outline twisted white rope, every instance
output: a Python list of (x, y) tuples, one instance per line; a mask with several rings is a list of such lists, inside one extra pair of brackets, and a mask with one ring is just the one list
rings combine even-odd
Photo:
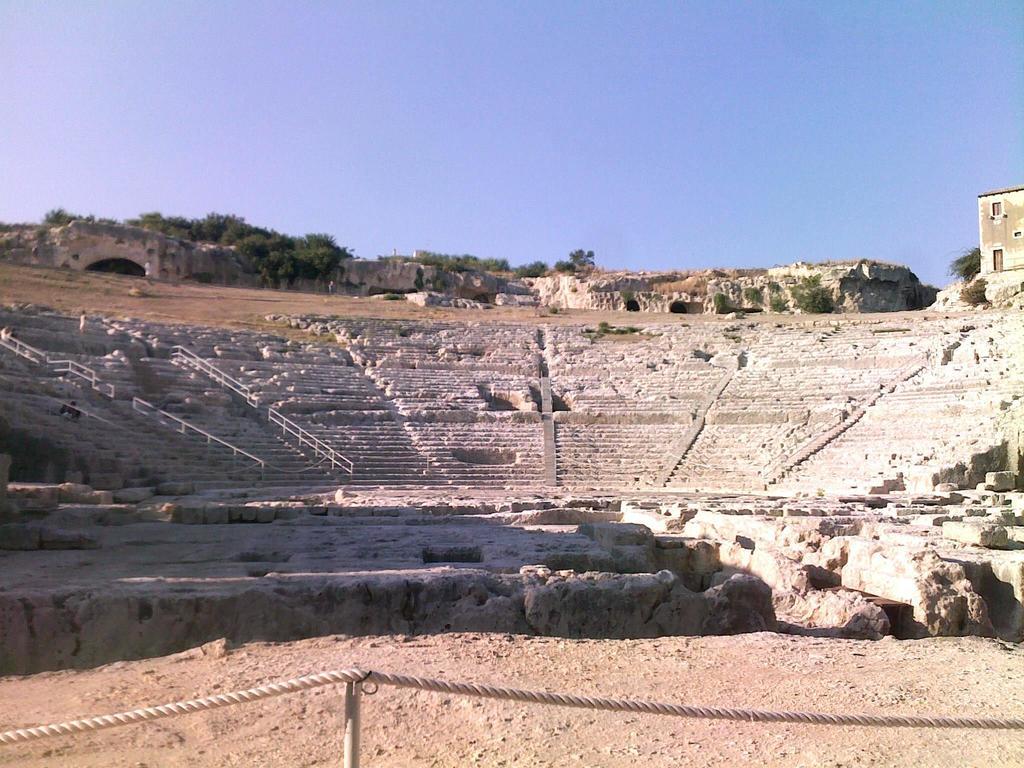
[(0, 732), (0, 744), (8, 744), (113, 727), (250, 702), (333, 684), (371, 682), (426, 691), (541, 704), (613, 711), (623, 711), (692, 718), (763, 722), (798, 723), (816, 725), (931, 728), (1007, 729), (1024, 730), (1024, 718), (985, 718), (838, 714), (759, 710), (672, 704), (643, 700), (602, 698), (447, 681), (352, 668), (319, 673), (244, 690), (60, 723)]

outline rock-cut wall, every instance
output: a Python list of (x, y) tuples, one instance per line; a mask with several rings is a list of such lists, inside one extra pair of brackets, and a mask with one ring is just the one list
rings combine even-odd
[(715, 312), (715, 295), (720, 293), (731, 308), (766, 312), (795, 307), (793, 291), (806, 278), (817, 277), (831, 295), (836, 312), (882, 312), (923, 309), (935, 301), (936, 289), (923, 283), (906, 267), (863, 260), (858, 262), (807, 264), (800, 263), (768, 269), (711, 270), (684, 272), (597, 272), (583, 276), (567, 275), (547, 276), (528, 281), (542, 305), (568, 309), (688, 313)]
[(248, 261), (233, 248), (182, 240), (138, 227), (80, 221), (74, 221), (62, 227), (47, 228), (23, 227), (0, 235), (0, 259), (22, 264), (72, 269), (78, 271), (94, 270), (126, 272), (130, 274), (148, 274), (155, 279), (192, 279), (231, 285), (255, 285), (258, 278)]

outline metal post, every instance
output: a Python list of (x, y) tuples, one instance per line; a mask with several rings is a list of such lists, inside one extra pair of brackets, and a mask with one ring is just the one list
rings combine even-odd
[(361, 684), (357, 682), (348, 682), (346, 686), (344, 705), (344, 739), (343, 768), (359, 768), (360, 730), (360, 708)]

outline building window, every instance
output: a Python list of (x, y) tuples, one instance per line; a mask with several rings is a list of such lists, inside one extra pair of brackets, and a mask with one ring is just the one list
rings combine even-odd
[(993, 249), (993, 271), (998, 272), (1003, 271), (1003, 249)]
[(1019, 239), (1023, 237), (1024, 237), (1024, 231), (1018, 230), (1013, 232), (1013, 236), (1015, 239)]
[(994, 217), (998, 217), (1002, 216), (1002, 201), (996, 201), (991, 204), (991, 215)]

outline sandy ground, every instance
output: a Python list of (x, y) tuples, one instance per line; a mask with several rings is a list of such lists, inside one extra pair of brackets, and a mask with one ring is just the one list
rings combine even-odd
[[(609, 322), (613, 324), (732, 322), (715, 315), (687, 315), (566, 310), (553, 314), (537, 308), (496, 307), (487, 311), (418, 307), (407, 302), (277, 290), (265, 290), (185, 283), (152, 282), (132, 277), (0, 263), (0, 304), (33, 303), (71, 314), (87, 313), (108, 316), (127, 316), (161, 322), (181, 322), (226, 327), (269, 329), (282, 332), (281, 326), (272, 326), (263, 319), (269, 314), (313, 314), (390, 319), (447, 320), (560, 324)], [(895, 322), (900, 319), (917, 320), (931, 316), (950, 316), (957, 313), (902, 312), (898, 313), (816, 316), (784, 315), (749, 315), (743, 322), (799, 323), (850, 322)], [(617, 344), (630, 337), (611, 337)], [(135, 288), (141, 295), (129, 294)]]
[[(695, 704), (850, 713), (1024, 716), (1024, 647), (978, 638), (867, 642), (801, 638), (763, 633), (744, 636), (611, 641), (462, 634), (422, 637), (330, 637), (285, 644), (250, 644), (223, 654), (195, 650), (164, 658), (116, 663), (90, 671), (45, 673), (23, 678), (0, 678), (0, 729), (57, 721), (248, 687), (303, 674), (353, 665), (458, 680)], [(384, 688), (364, 700), (363, 764), (371, 766), (619, 766), (1024, 766), (1024, 733), (1008, 731), (885, 729), (735, 723), (575, 710)], [(104, 766), (137, 768), (163, 766), (340, 766), (342, 690), (339, 685), (252, 704), (34, 744), (0, 747), (0, 766)]]

